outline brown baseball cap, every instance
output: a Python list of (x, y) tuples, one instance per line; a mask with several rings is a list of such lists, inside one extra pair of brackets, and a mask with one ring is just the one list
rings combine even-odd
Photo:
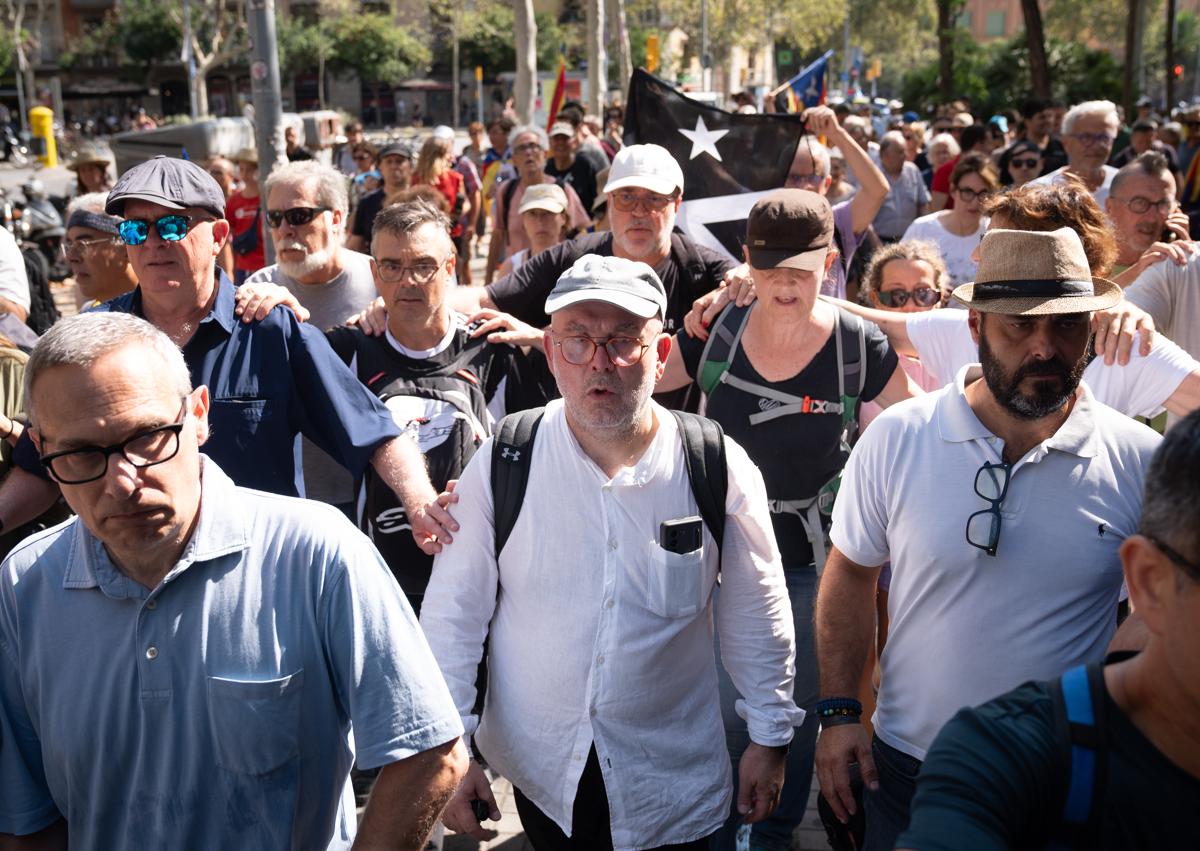
[(747, 245), (750, 265), (758, 270), (782, 267), (817, 272), (823, 272), (825, 258), (834, 236), (834, 226), (832, 210), (826, 198), (818, 193), (796, 188), (789, 188), (772, 192), (759, 200), (752, 209), (747, 220)]

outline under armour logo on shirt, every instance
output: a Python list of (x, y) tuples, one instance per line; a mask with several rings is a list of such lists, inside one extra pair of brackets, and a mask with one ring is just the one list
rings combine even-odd
[(519, 462), (521, 453), (520, 450), (517, 450), (510, 447), (503, 447), (501, 451), (501, 458), (514, 462)]

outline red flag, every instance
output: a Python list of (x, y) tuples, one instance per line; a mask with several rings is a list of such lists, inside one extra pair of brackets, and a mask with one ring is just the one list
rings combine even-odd
[(555, 89), (547, 116), (547, 133), (550, 130), (565, 98), (565, 57), (560, 55), (560, 61), (558, 73), (555, 85)]

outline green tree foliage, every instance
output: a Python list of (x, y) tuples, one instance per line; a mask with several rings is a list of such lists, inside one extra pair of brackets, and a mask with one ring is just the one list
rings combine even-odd
[[(970, 97), (976, 114), (987, 116), (1004, 109), (1018, 106), (1030, 94), (1030, 76), (1027, 46), (1023, 32), (1012, 38), (979, 45), (964, 30), (956, 34), (954, 88), (956, 94)], [(1052, 95), (1068, 103), (1100, 98), (1118, 100), (1121, 94), (1122, 82), (1120, 66), (1108, 52), (1090, 49), (1082, 44), (1053, 39), (1047, 41), (1047, 55), (1052, 74)], [(927, 112), (938, 103), (937, 64), (935, 60), (915, 70), (905, 77), (902, 88), (902, 97), (906, 105)]]
[(332, 32), (333, 42), (329, 57), (330, 70), (335, 73), (354, 72), (365, 82), (395, 83), (424, 68), (430, 60), (431, 53), (427, 45), (410, 34), (407, 29), (396, 26), (390, 15), (376, 13), (359, 15), (347, 15), (336, 22)]
[(108, 65), (132, 65), (145, 72), (156, 63), (177, 61), (181, 49), (182, 31), (176, 19), (172, 17), (170, 5), (156, 0), (122, 0), (119, 6), (107, 14), (99, 27), (85, 30), (78, 38), (73, 40), (59, 62), (65, 67), (88, 67)]
[[(481, 65), (488, 77), (515, 70), (514, 17), (511, 4), (492, 0), (460, 10), (460, 62), (463, 69)], [(548, 14), (536, 12), (538, 68), (542, 70), (557, 69), (559, 53), (565, 49), (569, 67), (580, 60), (583, 48), (577, 28), (564, 29)], [(434, 69), (449, 74), (451, 60), (452, 18), (455, 6), (451, 3), (431, 4), (435, 40)]]
[(297, 16), (282, 16), (276, 19), (277, 27), (277, 50), (281, 78), (288, 80), (292, 79), (298, 74), (312, 70), (317, 57), (323, 48), (322, 40), (326, 37), (321, 24), (308, 22)]

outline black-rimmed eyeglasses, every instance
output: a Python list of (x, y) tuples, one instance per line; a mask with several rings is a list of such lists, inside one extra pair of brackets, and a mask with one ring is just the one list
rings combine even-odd
[(1000, 507), (1007, 494), (1012, 465), (1007, 463), (996, 463), (986, 462), (976, 473), (974, 487), (976, 494), (989, 503), (989, 507), (971, 514), (966, 524), (966, 539), (969, 544), (983, 550), (990, 556), (996, 556), (1002, 521)]
[(142, 469), (169, 461), (177, 455), (179, 447), (179, 436), (187, 417), (187, 400), (185, 397), (178, 421), (141, 432), (121, 442), (107, 446), (86, 446), (41, 456), (40, 461), (59, 484), (76, 485), (98, 480), (106, 474), (110, 457), (119, 453), (135, 468)]

